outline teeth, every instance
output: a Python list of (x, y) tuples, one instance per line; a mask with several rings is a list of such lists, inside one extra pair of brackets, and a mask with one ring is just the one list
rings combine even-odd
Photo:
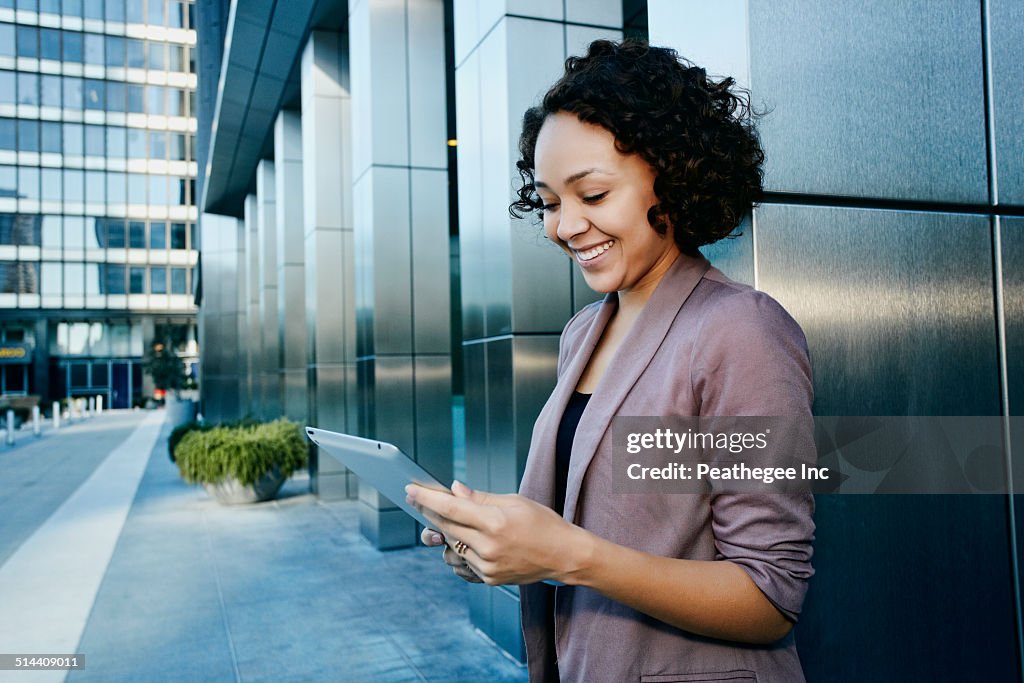
[(614, 240), (610, 240), (587, 251), (578, 251), (577, 255), (580, 261), (589, 261), (608, 250), (614, 243)]

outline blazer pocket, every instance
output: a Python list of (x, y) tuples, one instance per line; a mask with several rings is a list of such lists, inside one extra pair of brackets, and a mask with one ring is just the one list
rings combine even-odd
[(675, 674), (641, 675), (640, 683), (691, 683), (712, 682), (721, 683), (736, 682), (748, 683), (757, 681), (756, 673), (749, 670), (735, 670), (731, 671), (706, 672)]

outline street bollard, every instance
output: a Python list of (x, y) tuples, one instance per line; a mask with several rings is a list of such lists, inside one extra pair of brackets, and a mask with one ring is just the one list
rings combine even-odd
[(8, 408), (6, 415), (6, 445), (12, 445), (15, 443), (14, 428), (14, 411)]
[(60, 423), (61, 411), (59, 402), (54, 401), (52, 405), (52, 413), (53, 427), (55, 430), (60, 428)]
[(37, 405), (32, 407), (32, 414), (33, 432), (34, 436), (38, 437), (41, 435), (40, 412), (39, 406)]
[(87, 400), (87, 407), (86, 412), (88, 417), (93, 417), (95, 412), (95, 398), (91, 396)]
[(103, 411), (103, 395), (97, 395), (96, 400), (96, 413), (100, 415)]

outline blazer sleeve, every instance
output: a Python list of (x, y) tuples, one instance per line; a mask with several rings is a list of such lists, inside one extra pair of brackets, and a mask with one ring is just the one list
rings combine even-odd
[[(809, 355), (802, 329), (774, 299), (756, 290), (738, 290), (713, 305), (701, 324), (691, 358), (691, 387), (701, 416), (810, 416), (813, 396)], [(711, 499), (712, 527), (718, 558), (732, 561), (745, 571), (766, 597), (791, 621), (797, 621), (813, 570), (811, 566), (814, 500), (811, 494), (779, 494), (718, 494)], [(813, 423), (808, 418), (793, 437), (793, 448), (814, 448)]]

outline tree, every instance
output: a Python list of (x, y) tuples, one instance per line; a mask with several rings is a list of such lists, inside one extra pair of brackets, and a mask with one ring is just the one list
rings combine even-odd
[(169, 348), (161, 343), (155, 343), (145, 357), (143, 361), (143, 368), (151, 377), (156, 388), (166, 390), (172, 390), (176, 392), (182, 388), (186, 378), (184, 365), (180, 358)]

